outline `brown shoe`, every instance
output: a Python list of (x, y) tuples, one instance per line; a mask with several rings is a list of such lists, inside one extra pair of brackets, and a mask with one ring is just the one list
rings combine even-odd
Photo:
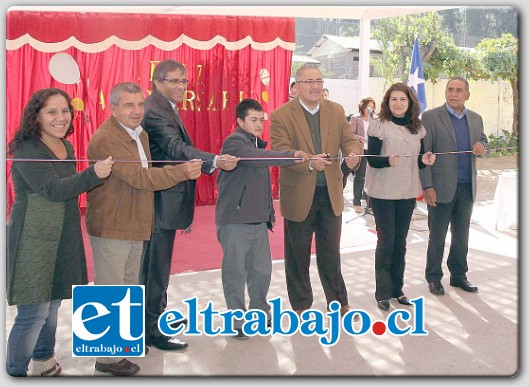
[[(349, 305), (346, 305), (341, 307), (340, 312), (341, 317), (343, 317), (347, 312), (351, 311), (351, 307), (350, 309)], [(353, 319), (355, 322), (360, 320), (360, 316), (357, 314), (356, 313)]]
[(138, 365), (131, 362), (126, 359), (122, 359), (121, 361), (114, 363), (101, 363), (96, 361), (95, 365), (95, 369), (100, 372), (107, 372), (115, 376), (129, 376), (133, 375), (141, 369)]

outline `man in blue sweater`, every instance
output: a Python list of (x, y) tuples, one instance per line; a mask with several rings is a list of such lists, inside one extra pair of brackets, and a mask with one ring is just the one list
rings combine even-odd
[(424, 152), (439, 153), (434, 165), (420, 169), (420, 177), (425, 199), (428, 206), (428, 215), (429, 237), (425, 275), (430, 292), (435, 295), (444, 295), (444, 289), (440, 281), (443, 276), (442, 264), (445, 242), (449, 224), (451, 225), (451, 240), (447, 263), (450, 274), (450, 285), (471, 293), (478, 292), (478, 287), (468, 281), (467, 276), (468, 268), (467, 259), (470, 222), (476, 194), (476, 157), (487, 156), (490, 149), (484, 130), (482, 116), (465, 108), (465, 102), (470, 98), (469, 82), (459, 76), (448, 81), (445, 91), (446, 104), (423, 113), (422, 121), (427, 133), (424, 139)]

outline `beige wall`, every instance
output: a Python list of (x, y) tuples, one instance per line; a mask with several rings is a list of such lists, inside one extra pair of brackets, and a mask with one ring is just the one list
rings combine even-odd
[[(476, 112), (483, 117), (486, 136), (491, 134), (500, 135), (502, 129), (512, 132), (513, 110), (513, 99), (510, 83), (501, 80), (496, 82), (480, 81), (470, 81), (470, 97), (466, 104), (467, 108)], [(360, 98), (357, 94), (357, 80), (341, 79), (325, 79), (325, 85), (330, 91), (330, 99), (341, 104), (344, 108), (346, 114), (358, 113), (357, 103)], [(427, 80), (426, 87), (427, 105), (429, 110), (445, 103), (444, 93), (446, 82), (444, 80), (434, 84)], [(370, 78), (369, 86), (371, 91), (370, 96), (374, 98), (377, 103), (377, 111), (385, 91), (389, 86), (383, 78)]]
[[(475, 111), (482, 116), (484, 122), (485, 132), (488, 135), (493, 134), (498, 135), (502, 134), (501, 129), (512, 132), (513, 112), (513, 99), (511, 87), (509, 83), (501, 80), (496, 82), (484, 81), (470, 81), (470, 97), (465, 105), (467, 109)], [(433, 85), (428, 81), (426, 85), (427, 103), (429, 108), (436, 107), (445, 102), (444, 92), (446, 84), (446, 80)]]

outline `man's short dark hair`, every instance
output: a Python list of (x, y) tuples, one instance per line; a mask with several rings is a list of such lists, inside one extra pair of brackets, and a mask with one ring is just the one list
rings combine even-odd
[(451, 82), (458, 80), (464, 82), (466, 89), (467, 92), (469, 92), (469, 83), (467, 79), (463, 77), (459, 76), (457, 76), (448, 80), (447, 84), (446, 85), (446, 90), (449, 86)]
[(250, 110), (255, 110), (253, 111), (261, 112), (264, 110), (261, 104), (257, 101), (253, 99), (248, 98), (243, 100), (239, 102), (236, 108), (236, 118), (239, 118), (244, 121), (245, 117), (248, 116)]
[(152, 85), (153, 89), (156, 89), (155, 81), (163, 82), (167, 75), (167, 73), (175, 71), (180, 70), (184, 75), (187, 74), (187, 70), (185, 66), (181, 63), (174, 60), (169, 59), (158, 63), (154, 69), (152, 77)]

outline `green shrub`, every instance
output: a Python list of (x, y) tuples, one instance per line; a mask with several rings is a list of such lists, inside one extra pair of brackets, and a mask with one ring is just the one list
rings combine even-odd
[(489, 134), (489, 143), (491, 150), (491, 155), (492, 157), (500, 155), (514, 155), (518, 154), (518, 137), (514, 135), (506, 130), (502, 130), (503, 135), (496, 136), (493, 134)]

